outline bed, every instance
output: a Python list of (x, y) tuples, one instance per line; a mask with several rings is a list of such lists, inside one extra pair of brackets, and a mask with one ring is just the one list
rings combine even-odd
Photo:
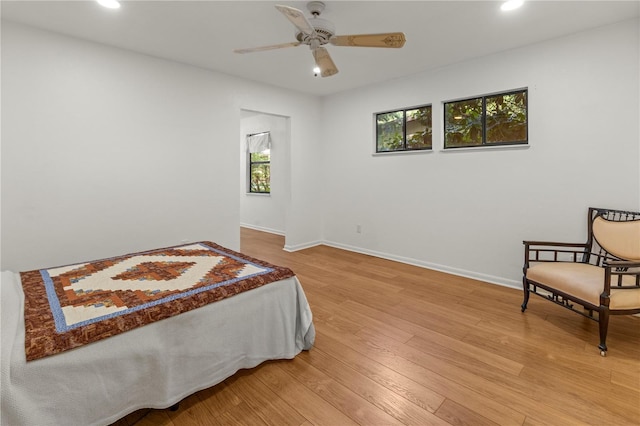
[[(25, 343), (25, 336), (32, 332), (24, 316), (25, 310), (33, 310), (29, 295), (25, 296), (20, 273), (2, 271), (0, 284), (1, 355), (1, 425), (96, 425), (109, 424), (140, 408), (168, 408), (192, 393), (219, 383), (240, 369), (254, 367), (269, 359), (293, 359), (299, 352), (312, 348), (315, 336), (311, 311), (298, 278), (294, 275), (257, 285), (242, 292), (232, 294), (172, 316), (128, 329), (121, 333), (58, 351), (49, 347), (52, 353), (43, 355), (41, 350), (31, 351), (32, 360), (26, 361), (30, 345)], [(244, 260), (258, 268), (273, 266), (229, 250), (230, 256)], [(172, 300), (181, 306), (190, 305), (174, 295)], [(202, 299), (212, 289), (207, 289), (195, 296)], [(126, 324), (115, 315), (106, 319)], [(259, 274), (254, 271), (248, 276), (255, 279)], [(126, 256), (148, 255), (151, 251)], [(99, 319), (93, 322), (98, 325), (107, 320)], [(220, 247), (204, 242), (205, 246)], [(215, 289), (225, 287), (217, 284)]]

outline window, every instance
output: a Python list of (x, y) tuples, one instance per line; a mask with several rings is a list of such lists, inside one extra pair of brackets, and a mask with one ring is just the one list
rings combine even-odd
[(271, 167), (270, 149), (271, 141), (269, 131), (257, 134), (247, 135), (248, 166), (248, 189), (249, 193), (255, 193), (270, 194), (270, 165)]
[(528, 143), (528, 118), (527, 89), (514, 91), (449, 102), (444, 102), (444, 148), (511, 145)]
[(250, 172), (249, 176), (250, 182), (250, 187), (249, 192), (254, 193), (270, 193), (270, 150), (268, 150), (256, 153), (249, 153), (249, 168)]
[(432, 110), (431, 105), (425, 105), (420, 107), (376, 114), (376, 152), (389, 152), (423, 150), (430, 150), (432, 147)]

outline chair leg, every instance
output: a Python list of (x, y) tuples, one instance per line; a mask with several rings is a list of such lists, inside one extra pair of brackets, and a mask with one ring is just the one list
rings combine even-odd
[(525, 312), (528, 302), (530, 294), (528, 287), (528, 282), (527, 284), (526, 276), (523, 276), (523, 282), (524, 298), (523, 302), (521, 306), (521, 312)]
[(609, 310), (607, 306), (600, 306), (599, 313), (599, 328), (600, 342), (599, 346), (601, 356), (606, 356), (607, 348), (606, 343), (606, 339), (608, 330), (609, 314)]

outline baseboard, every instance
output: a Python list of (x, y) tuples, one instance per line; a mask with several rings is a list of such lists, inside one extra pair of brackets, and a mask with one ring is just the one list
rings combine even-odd
[(261, 231), (282, 236), (285, 236), (285, 232), (265, 227), (243, 223), (240, 223), (240, 227)]
[(282, 249), (288, 252), (293, 252), (313, 247), (325, 244), (323, 241), (314, 241), (316, 242), (304, 243), (305, 244), (291, 245), (285, 244), (284, 248)]
[[(398, 262), (447, 273), (454, 275), (477, 280), (510, 288), (522, 290), (522, 282), (518, 280), (514, 280), (448, 266), (420, 260), (362, 248), (334, 242), (321, 240), (295, 245), (284, 244), (283, 250), (289, 252), (293, 252), (321, 245), (325, 245), (336, 248)], [(284, 236), (284, 232), (258, 226), (240, 223), (240, 226), (247, 228)]]
[(522, 289), (522, 283), (518, 281), (490, 275), (447, 266), (410, 258), (395, 255), (361, 248), (323, 240), (322, 244), (333, 247), (349, 251), (373, 256), (385, 259), (434, 270), (481, 281), (506, 287), (518, 289)]

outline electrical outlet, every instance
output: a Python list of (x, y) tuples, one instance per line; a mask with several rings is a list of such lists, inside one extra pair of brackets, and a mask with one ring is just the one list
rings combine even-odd
[(356, 227), (356, 231), (357, 233), (361, 233), (362, 231), (362, 226), (359, 224), (357, 224)]

